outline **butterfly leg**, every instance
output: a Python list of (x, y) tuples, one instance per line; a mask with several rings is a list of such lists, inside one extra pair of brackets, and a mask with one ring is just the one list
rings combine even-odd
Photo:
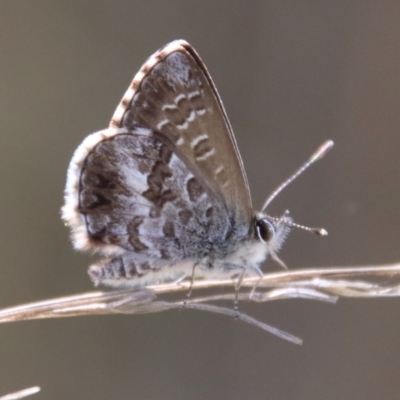
[(249, 299), (251, 300), (255, 292), (255, 291), (261, 282), (263, 278), (263, 273), (259, 267), (255, 266), (253, 266), (253, 270), (256, 272), (259, 277), (259, 278), (253, 286), (251, 291), (250, 294)]
[(189, 289), (187, 293), (186, 294), (186, 299), (183, 301), (182, 306), (181, 308), (183, 309), (186, 307), (187, 301), (190, 297), (192, 292), (194, 280), (195, 275), (195, 271), (196, 267), (198, 264), (196, 262), (193, 266), (192, 270), (192, 274), (191, 276)]
[(238, 319), (238, 303), (239, 291), (241, 286), (247, 269), (243, 266), (240, 266), (241, 271), (238, 277), (238, 279), (236, 283), (235, 290), (234, 307), (234, 311), (235, 319)]

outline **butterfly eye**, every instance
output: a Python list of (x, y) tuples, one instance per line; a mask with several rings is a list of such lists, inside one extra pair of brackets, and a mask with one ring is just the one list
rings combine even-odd
[(275, 233), (275, 228), (273, 224), (269, 221), (265, 219), (261, 219), (256, 221), (256, 227), (258, 236), (262, 241), (267, 243), (268, 242), (274, 237)]

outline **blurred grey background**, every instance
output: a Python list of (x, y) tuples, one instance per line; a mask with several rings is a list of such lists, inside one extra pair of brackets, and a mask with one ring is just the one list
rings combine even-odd
[[(185, 38), (195, 47), (208, 67), (223, 100), (234, 129), (248, 175), (255, 207), (260, 207), (265, 197), (327, 138), (336, 141), (335, 149), (276, 199), (269, 211), (278, 215), (288, 208), (298, 223), (326, 227), (331, 235), (323, 239), (297, 230), (291, 234), (280, 254), (290, 268), (382, 264), (400, 260), (399, 236), (400, 210), (400, 3), (396, 1), (187, 1), (138, 1), (2, 0), (0, 4), (0, 277), (0, 307), (93, 290), (85, 270), (94, 258), (72, 251), (67, 230), (59, 219), (67, 166), (75, 149), (87, 134), (105, 128), (127, 86), (146, 58), (161, 46), (176, 38)], [(309, 301), (292, 300), (261, 305), (241, 304), (241, 309), (255, 317), (304, 338), (304, 346), (298, 347), (231, 318), (189, 311), (139, 316), (109, 316), (17, 323), (0, 326), (0, 395), (39, 383), (43, 388), (37, 399), (255, 399), (398, 399), (400, 356), (400, 299), (340, 300), (336, 306)], [(272, 262), (266, 262), (265, 271), (280, 268)]]

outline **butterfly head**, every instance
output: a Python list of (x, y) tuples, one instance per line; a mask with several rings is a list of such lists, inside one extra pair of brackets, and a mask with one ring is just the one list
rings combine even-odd
[(268, 254), (280, 264), (284, 266), (284, 264), (277, 256), (277, 252), (279, 251), (290, 231), (293, 221), (291, 217), (290, 218), (287, 210), (280, 218), (272, 217), (263, 213), (257, 213), (254, 220), (256, 236), (258, 240), (266, 245)]
[(309, 227), (295, 223), (289, 215), (289, 211), (287, 209), (284, 214), (279, 218), (270, 216), (261, 212), (256, 214), (254, 220), (256, 237), (260, 243), (264, 243), (267, 249), (267, 253), (271, 255), (273, 259), (285, 268), (286, 267), (282, 260), (280, 260), (277, 254), (283, 244), (291, 229), (293, 227), (308, 231), (321, 236), (325, 236), (329, 233), (323, 228)]

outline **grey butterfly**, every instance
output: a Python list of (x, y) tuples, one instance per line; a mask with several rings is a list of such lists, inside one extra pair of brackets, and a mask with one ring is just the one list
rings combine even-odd
[(72, 229), (72, 238), (75, 248), (82, 250), (95, 250), (106, 258), (90, 267), (89, 274), (94, 282), (114, 286), (138, 286), (190, 277), (195, 266), (195, 278), (233, 278), (245, 275), (263, 275), (259, 266), (268, 254), (279, 260), (276, 255), (293, 223), (287, 214), (280, 218), (271, 217), (262, 212), (253, 211), (247, 178), (231, 127), (220, 98), (205, 65), (191, 45), (182, 40), (177, 40), (160, 49), (148, 59), (136, 75), (117, 108), (107, 129), (89, 135), (77, 149), (69, 166), (62, 217)]

